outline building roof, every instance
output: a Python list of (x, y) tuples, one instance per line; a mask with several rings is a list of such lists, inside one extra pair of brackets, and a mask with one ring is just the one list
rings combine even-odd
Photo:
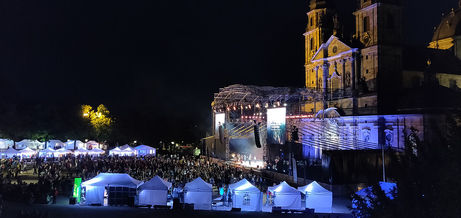
[(309, 3), (310, 9), (311, 10), (325, 8), (329, 7), (330, 6), (331, 6), (330, 2), (332, 1), (330, 0), (331, 1), (323, 0), (310, 0), (310, 5)]
[(461, 35), (461, 8), (457, 8), (459, 9), (454, 9), (449, 13), (443, 17), (441, 22), (434, 33), (432, 42), (433, 41), (435, 41), (447, 38), (456, 36)]

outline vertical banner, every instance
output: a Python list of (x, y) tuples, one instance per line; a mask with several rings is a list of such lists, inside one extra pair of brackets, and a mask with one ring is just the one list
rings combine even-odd
[(216, 113), (215, 116), (215, 138), (220, 138), (220, 128), (221, 126), (221, 131), (222, 131), (224, 123), (225, 123), (225, 114), (223, 113)]
[(73, 193), (73, 197), (76, 198), (76, 203), (80, 203), (81, 199), (81, 185), (82, 179), (80, 178), (75, 178), (74, 181)]
[(284, 144), (286, 135), (285, 133), (286, 131), (286, 107), (281, 107), (283, 108), (279, 108), (267, 109), (267, 140), (268, 144)]

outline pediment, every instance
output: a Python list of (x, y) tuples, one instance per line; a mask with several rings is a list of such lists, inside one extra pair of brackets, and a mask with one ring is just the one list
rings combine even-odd
[(321, 60), (327, 58), (336, 56), (352, 50), (352, 48), (343, 42), (338, 38), (335, 36), (331, 36), (329, 40), (325, 43), (321, 45), (319, 49), (316, 53), (312, 59), (312, 61)]

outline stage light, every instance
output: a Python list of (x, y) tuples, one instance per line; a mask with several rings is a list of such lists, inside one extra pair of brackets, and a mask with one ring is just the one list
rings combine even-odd
[(251, 105), (248, 105), (248, 108), (251, 109)]
[(260, 108), (260, 106), (258, 102), (256, 105), (256, 108)]
[(285, 103), (282, 105), (286, 107), (287, 105), (287, 103)]

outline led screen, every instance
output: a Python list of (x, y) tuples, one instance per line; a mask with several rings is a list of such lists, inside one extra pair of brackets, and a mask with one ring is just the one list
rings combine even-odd
[(283, 107), (282, 108), (278, 108), (268, 109), (267, 112), (267, 140), (268, 144), (284, 144), (285, 140), (286, 122), (286, 109), (287, 108)]
[(216, 113), (215, 116), (215, 135), (218, 139), (219, 137), (219, 127), (223, 125), (225, 122), (225, 114), (223, 113)]

